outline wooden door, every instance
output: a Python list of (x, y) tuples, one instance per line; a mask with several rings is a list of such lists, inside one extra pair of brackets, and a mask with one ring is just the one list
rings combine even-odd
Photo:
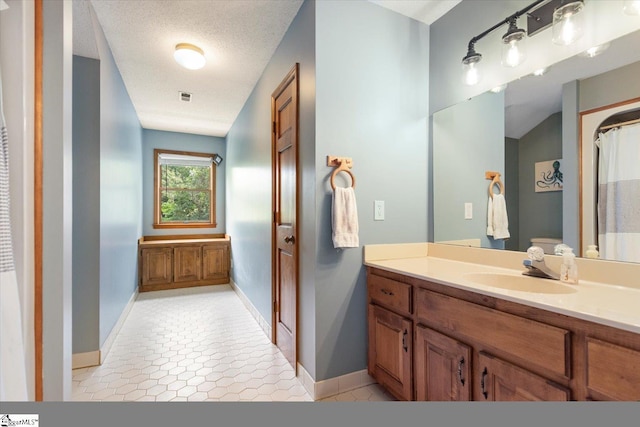
[(374, 304), (370, 304), (368, 311), (369, 338), (368, 371), (380, 384), (384, 386), (397, 398), (403, 400), (412, 400), (412, 339), (413, 335), (412, 328), (412, 321)]
[(479, 369), (475, 371), (479, 381), (480, 394), (475, 400), (502, 401), (568, 401), (570, 397), (570, 390), (537, 375), (481, 351), (479, 357)]
[(162, 248), (148, 248), (140, 250), (142, 259), (140, 265), (142, 269), (141, 276), (141, 285), (146, 286), (172, 283), (173, 277), (173, 249), (169, 247)]
[(200, 260), (201, 254), (201, 246), (186, 246), (182, 247), (174, 247), (174, 282), (191, 282), (200, 280), (201, 276), (201, 264)]
[(416, 388), (416, 401), (469, 401), (471, 396), (470, 390), (471, 374), (471, 348), (463, 343), (428, 328), (418, 326), (416, 332), (415, 374)]
[(296, 369), (297, 359), (297, 308), (298, 262), (297, 208), (298, 200), (297, 193), (299, 188), (297, 175), (298, 165), (298, 64), (296, 64), (272, 95), (272, 115), (273, 125), (272, 129), (273, 185), (273, 203), (274, 209), (272, 238), (273, 242), (272, 271), (273, 318), (272, 340), (278, 346), (292, 366)]
[(229, 249), (228, 245), (207, 245), (202, 247), (202, 280), (209, 280), (228, 279), (230, 258), (229, 255)]

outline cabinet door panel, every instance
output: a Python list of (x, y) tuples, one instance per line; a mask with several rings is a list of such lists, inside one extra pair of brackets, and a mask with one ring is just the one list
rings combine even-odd
[(202, 250), (203, 254), (202, 276), (203, 280), (208, 280), (228, 278), (229, 272), (229, 265), (230, 261), (229, 254), (229, 249), (228, 245), (213, 245), (209, 246), (203, 246)]
[(479, 368), (476, 372), (479, 378), (480, 393), (476, 400), (501, 401), (568, 401), (570, 397), (570, 391), (563, 387), (544, 378), (481, 351), (479, 357)]
[(467, 345), (428, 328), (418, 326), (416, 332), (415, 378), (416, 382), (416, 401), (463, 401), (470, 400), (471, 360), (471, 348)]
[(598, 394), (598, 399), (605, 399), (628, 401), (640, 401), (640, 352), (629, 348), (623, 347), (592, 338), (587, 338), (587, 386), (590, 392)]
[(142, 262), (142, 286), (149, 285), (167, 284), (172, 282), (173, 277), (172, 248), (168, 247), (166, 248), (155, 248), (143, 249), (141, 250)]
[(201, 277), (201, 262), (200, 264), (201, 249), (200, 245), (196, 247), (188, 246), (183, 247), (174, 247), (174, 267), (175, 275), (174, 282), (181, 282), (198, 281)]
[(380, 307), (370, 304), (369, 309), (369, 373), (399, 399), (412, 400), (412, 321)]

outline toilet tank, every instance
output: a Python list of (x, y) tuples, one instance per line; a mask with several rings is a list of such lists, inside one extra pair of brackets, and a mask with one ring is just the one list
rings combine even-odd
[(545, 254), (554, 254), (554, 247), (559, 244), (562, 243), (562, 239), (555, 238), (541, 237), (537, 237), (535, 238), (531, 238), (531, 246), (537, 246), (542, 248)]

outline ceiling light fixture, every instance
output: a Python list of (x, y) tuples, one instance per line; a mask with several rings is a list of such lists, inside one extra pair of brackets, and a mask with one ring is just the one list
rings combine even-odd
[(203, 50), (195, 45), (187, 43), (180, 43), (175, 46), (174, 58), (176, 62), (185, 68), (192, 70), (200, 69), (205, 65), (206, 61)]
[(584, 0), (563, 0), (555, 9), (553, 15), (553, 20), (552, 41), (556, 44), (565, 46), (571, 44), (580, 38), (583, 34), (584, 18), (583, 7), (584, 9)]

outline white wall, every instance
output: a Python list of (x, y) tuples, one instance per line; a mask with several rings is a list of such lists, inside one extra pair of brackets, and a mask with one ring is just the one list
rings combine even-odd
[(33, 120), (34, 40), (34, 3), (20, 0), (5, 0), (10, 8), (0, 12), (0, 68), (2, 76), (4, 112), (9, 136), (9, 155), (12, 234), (16, 272), (21, 294), (22, 323), (25, 348), (29, 399), (34, 400), (34, 374), (35, 358), (34, 354), (33, 263)]

